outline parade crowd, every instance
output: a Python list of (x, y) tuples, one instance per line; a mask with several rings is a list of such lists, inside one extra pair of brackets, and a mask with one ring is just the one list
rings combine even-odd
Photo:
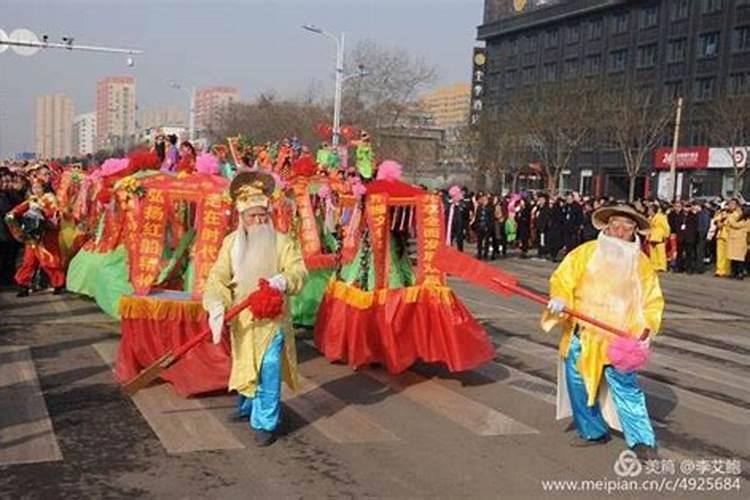
[[(581, 197), (577, 192), (562, 196), (551, 196), (543, 192), (503, 195), (479, 192), (471, 193), (464, 189), (456, 187), (443, 191), (450, 243), (462, 251), (466, 242), (476, 244), (476, 258), (491, 260), (517, 253), (522, 258), (539, 258), (557, 262), (582, 243), (596, 239), (598, 231), (592, 223), (592, 213), (598, 208), (614, 204), (615, 200), (604, 197), (599, 198)], [(750, 207), (743, 207), (738, 199), (723, 200), (719, 198), (709, 202), (691, 201), (679, 201), (672, 203), (654, 200), (638, 200), (632, 207), (649, 220), (651, 229), (641, 238), (642, 248), (657, 271), (692, 274), (702, 274), (713, 268), (716, 276), (743, 280), (750, 268), (748, 257), (748, 240), (750, 233)]]
[[(574, 192), (563, 196), (551, 196), (543, 192), (514, 194), (471, 193), (466, 188), (454, 187), (442, 191), (448, 241), (462, 251), (466, 242), (476, 245), (476, 258), (488, 260), (517, 255), (521, 258), (537, 258), (558, 262), (581, 243), (595, 239), (598, 232), (592, 223), (591, 215), (597, 208), (615, 203), (614, 199), (583, 197)], [(700, 275), (712, 269), (716, 276), (742, 280), (749, 273), (748, 241), (750, 237), (750, 209), (735, 199), (723, 200), (718, 197), (710, 202), (680, 201), (672, 203), (654, 200), (639, 200), (632, 206), (650, 221), (650, 231), (642, 237), (642, 247), (657, 271)], [(19, 266), (23, 266), (22, 255), (23, 244), (14, 238), (4, 218), (31, 197), (53, 192), (53, 180), (62, 168), (58, 163), (33, 163), (9, 160), (0, 163), (0, 285), (29, 287), (32, 277), (27, 271), (16, 277)], [(162, 171), (180, 173), (194, 170), (198, 153), (189, 141), (178, 143), (175, 136), (159, 136), (153, 148), (160, 158)], [(281, 169), (290, 169), (293, 160), (310, 155), (308, 148), (293, 138), (280, 141), (273, 151), (267, 146), (245, 154), (243, 161), (256, 166), (275, 161)], [(230, 161), (227, 146), (220, 145), (212, 148), (222, 177), (232, 178), (239, 169)], [(327, 143), (322, 143), (316, 154), (315, 163), (338, 168), (339, 157)], [(371, 162), (365, 162), (369, 171), (363, 176), (353, 167), (343, 175), (353, 178), (372, 176)], [(53, 268), (54, 281), (57, 289), (62, 288), (61, 279)], [(27, 256), (27, 267), (32, 268), (34, 258)], [(52, 218), (47, 225), (60, 223)]]

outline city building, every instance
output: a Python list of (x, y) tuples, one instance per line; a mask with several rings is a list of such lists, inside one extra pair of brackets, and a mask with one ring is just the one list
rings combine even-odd
[[(478, 29), (478, 39), (486, 43), (487, 63), (485, 109), (498, 114), (521, 91), (540, 84), (607, 76), (624, 84), (652, 90), (662, 103), (673, 103), (679, 96), (684, 98), (682, 130), (680, 135), (681, 157), (692, 148), (703, 148), (707, 157), (709, 148), (733, 146), (711, 144), (710, 127), (702, 112), (719, 97), (750, 92), (750, 0), (485, 0), (484, 22)], [(572, 168), (563, 175), (561, 187), (595, 195), (627, 196), (628, 181), (621, 153), (605, 142), (590, 141), (574, 159)], [(679, 192), (685, 196), (727, 194), (733, 172), (731, 162), (711, 166), (681, 167)], [(664, 153), (654, 150), (647, 173), (638, 180), (636, 195), (655, 194), (667, 175), (659, 164)], [(671, 146), (671, 139), (667, 133), (661, 146)], [(747, 144), (735, 144), (745, 151)], [(746, 195), (750, 184), (745, 182)]]
[(203, 135), (211, 132), (217, 130), (220, 126), (222, 115), (230, 105), (239, 101), (239, 92), (237, 88), (224, 86), (213, 86), (196, 90), (195, 95), (195, 122), (196, 134)]
[(114, 77), (105, 78), (97, 83), (96, 110), (97, 133), (96, 138), (96, 149), (111, 149), (117, 147), (128, 147), (135, 141), (136, 127), (136, 83), (133, 77), (126, 76)]
[(421, 102), (422, 107), (432, 118), (434, 125), (446, 129), (450, 129), (468, 125), (471, 97), (471, 85), (468, 83), (457, 83), (450, 85), (440, 87), (422, 97)]
[(147, 108), (140, 112), (140, 117), (138, 121), (138, 126), (139, 130), (151, 129), (168, 126), (171, 127), (187, 127), (187, 121), (185, 112), (177, 106), (170, 106), (162, 108)]
[(40, 96), (36, 97), (35, 116), (35, 135), (36, 153), (38, 158), (47, 159), (64, 158), (71, 155), (72, 149), (72, 134), (74, 111), (73, 101), (68, 97), (62, 94)]
[(83, 156), (95, 153), (95, 144), (97, 127), (96, 124), (96, 112), (91, 112), (78, 115), (74, 118), (73, 125), (73, 144), (72, 151), (74, 156)]

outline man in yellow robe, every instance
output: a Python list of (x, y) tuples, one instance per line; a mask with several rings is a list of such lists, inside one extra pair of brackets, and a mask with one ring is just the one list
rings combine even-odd
[[(221, 341), (225, 310), (243, 299), (256, 290), (260, 279), (267, 279), (272, 287), (286, 294), (295, 294), (301, 290), (307, 273), (298, 243), (287, 235), (276, 232), (270, 220), (269, 209), (275, 182), (272, 176), (258, 172), (243, 172), (235, 177), (230, 187), (230, 193), (240, 216), (239, 228), (224, 239), (219, 255), (208, 276), (203, 295), (203, 306), (208, 312), (214, 344)], [(292, 389), (296, 389), (297, 361), (293, 330), (288, 309), (285, 303), (285, 312), (275, 320), (253, 318), (250, 311), (245, 310), (231, 323), (232, 368), (228, 386), (230, 391), (237, 391), (239, 395), (237, 419), (249, 418), (258, 446), (267, 446), (271, 444), (280, 421), (282, 378)]]
[[(580, 438), (575, 445), (585, 445), (606, 442), (609, 438), (609, 426), (623, 431), (627, 445), (643, 460), (655, 456), (655, 437), (646, 408), (645, 399), (634, 372), (622, 373), (611, 366), (607, 352), (611, 337), (604, 332), (562, 314), (564, 308), (568, 307), (630, 333), (647, 348), (651, 338), (660, 328), (664, 302), (657, 275), (646, 255), (642, 253), (636, 232), (649, 230), (649, 221), (630, 207), (622, 206), (599, 208), (592, 216), (595, 227), (601, 231), (597, 239), (580, 246), (567, 255), (550, 279), (550, 302), (542, 320), (542, 327), (548, 331), (558, 323), (564, 328), (558, 352), (561, 357), (558, 375), (558, 419), (572, 414)], [(603, 376), (606, 384), (600, 383)]]

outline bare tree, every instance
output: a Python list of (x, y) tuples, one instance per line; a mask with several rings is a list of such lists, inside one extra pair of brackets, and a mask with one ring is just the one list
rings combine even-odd
[(329, 120), (329, 112), (313, 99), (309, 98), (302, 100), (278, 100), (273, 93), (263, 93), (254, 102), (235, 104), (229, 108), (220, 122), (221, 126), (209, 134), (214, 141), (223, 141), (226, 137), (235, 136), (239, 134), (250, 138), (254, 142), (274, 142), (286, 137), (297, 136), (305, 144), (313, 145), (319, 141), (316, 129), (316, 125)]
[(602, 122), (605, 127), (612, 135), (612, 139), (622, 154), (625, 167), (629, 180), (628, 200), (632, 202), (635, 196), (636, 179), (642, 172), (647, 158), (662, 139), (666, 128), (673, 116), (674, 105), (662, 105), (658, 103), (654, 91), (634, 88), (625, 89), (615, 88), (609, 88), (603, 95), (602, 109), (606, 113)]
[(713, 101), (706, 110), (710, 125), (709, 132), (713, 142), (727, 149), (727, 153), (731, 159), (734, 173), (733, 190), (735, 196), (742, 192), (748, 163), (747, 156), (748, 151), (745, 146), (750, 138), (750, 95), (743, 95), (739, 96), (722, 96)]
[(599, 86), (580, 82), (551, 85), (542, 85), (532, 89), (507, 106), (508, 113), (514, 117), (516, 129), (524, 148), (541, 164), (547, 179), (547, 189), (552, 195), (557, 193), (561, 173), (568, 167), (586, 138), (598, 124), (601, 111), (601, 91)]
[(352, 122), (363, 128), (374, 130), (381, 127), (390, 128), (398, 124), (412, 111), (416, 109), (415, 105), (419, 94), (436, 80), (436, 67), (419, 58), (414, 57), (402, 48), (386, 48), (370, 40), (359, 42), (347, 57), (349, 68), (360, 67), (367, 68), (368, 76), (351, 80), (345, 86), (344, 120)]

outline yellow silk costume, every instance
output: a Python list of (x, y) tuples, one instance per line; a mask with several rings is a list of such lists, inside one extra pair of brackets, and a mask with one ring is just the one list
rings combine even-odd
[(666, 248), (666, 242), (670, 235), (670, 227), (666, 215), (658, 211), (650, 220), (650, 229), (648, 239), (650, 246), (650, 261), (655, 271), (666, 271), (667, 267)]
[(718, 277), (725, 277), (731, 275), (731, 262), (728, 256), (727, 249), (727, 241), (729, 229), (727, 223), (727, 213), (722, 211), (715, 216), (713, 220), (717, 226), (716, 241), (716, 268), (715, 275)]
[[(654, 336), (660, 327), (664, 305), (664, 301), (658, 278), (647, 256), (641, 252), (638, 270), (640, 281), (640, 307), (636, 306), (633, 314), (618, 317), (609, 317), (601, 312), (598, 302), (604, 302), (601, 298), (610, 299), (613, 294), (627, 295), (629, 291), (613, 288), (611, 284), (619, 282), (606, 275), (591, 276), (587, 269), (599, 243), (595, 240), (581, 245), (566, 257), (550, 278), (550, 296), (563, 301), (572, 309), (600, 320), (629, 332), (638, 338), (647, 327)], [(584, 380), (588, 397), (587, 404), (592, 407), (596, 402), (599, 385), (605, 365), (609, 364), (607, 349), (609, 343), (608, 336), (583, 323), (579, 323), (579, 332), (582, 350), (577, 368)], [(542, 318), (542, 328), (549, 332), (556, 324), (561, 324), (563, 331), (559, 347), (559, 355), (566, 359), (576, 323), (571, 317), (551, 315), (547, 310)], [(610, 270), (613, 275), (618, 274), (618, 269), (614, 268)]]
[[(283, 315), (279, 319), (254, 321), (249, 310), (244, 311), (231, 323), (232, 367), (229, 383), (229, 390), (236, 390), (239, 394), (251, 398), (255, 396), (263, 357), (274, 335), (281, 330), (284, 338), (282, 369), (283, 379), (291, 389), (297, 390), (297, 363), (294, 333), (287, 301)], [(236, 230), (224, 239), (219, 255), (208, 276), (203, 295), (204, 308), (209, 308), (211, 304), (222, 303), (226, 309), (246, 298), (234, 296), (231, 250), (237, 235)], [(307, 272), (298, 243), (287, 235), (276, 233), (277, 269), (287, 280), (287, 295), (296, 294), (302, 289)]]

